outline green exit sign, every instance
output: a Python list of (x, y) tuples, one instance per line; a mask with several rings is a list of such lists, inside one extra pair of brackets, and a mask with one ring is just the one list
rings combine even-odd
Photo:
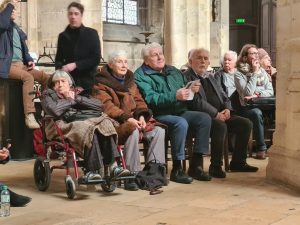
[(245, 20), (246, 22), (245, 18), (237, 18), (236, 20), (235, 18), (235, 23), (238, 24), (245, 24)]

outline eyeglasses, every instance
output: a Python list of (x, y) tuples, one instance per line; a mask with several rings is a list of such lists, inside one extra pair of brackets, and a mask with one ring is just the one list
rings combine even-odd
[(252, 53), (247, 53), (250, 55), (258, 55), (258, 52), (250, 52)]

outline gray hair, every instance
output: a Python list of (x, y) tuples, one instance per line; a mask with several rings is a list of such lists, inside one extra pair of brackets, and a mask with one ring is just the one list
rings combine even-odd
[(157, 48), (162, 50), (162, 46), (159, 44), (155, 42), (153, 42), (151, 43), (146, 45), (142, 48), (141, 52), (141, 56), (144, 60), (147, 56), (149, 56), (151, 48), (152, 49)]
[(236, 62), (238, 57), (236, 52), (231, 50), (230, 50), (226, 52), (225, 52), (222, 59), (221, 58), (221, 62), (222, 66), (224, 62), (224, 58), (227, 54), (228, 55), (234, 56), (233, 57)]
[(195, 49), (191, 49), (188, 53), (188, 58), (190, 61), (193, 57), (195, 53), (200, 52), (204, 52), (208, 53), (208, 56), (210, 54), (209, 50), (208, 50), (204, 48), (193, 48)]
[(52, 80), (53, 83), (62, 78), (68, 79), (67, 80), (70, 86), (74, 85), (73, 84), (73, 82), (71, 76), (69, 75), (70, 74), (62, 70), (56, 70), (53, 75)]
[(127, 59), (127, 53), (123, 50), (117, 50), (110, 52), (108, 55), (108, 64), (112, 64), (115, 63), (116, 59), (121, 56), (125, 56)]

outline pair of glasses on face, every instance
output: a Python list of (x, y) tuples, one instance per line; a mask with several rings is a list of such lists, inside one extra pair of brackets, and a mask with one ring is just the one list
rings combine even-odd
[(248, 53), (248, 55), (258, 55), (258, 52), (250, 52), (252, 53)]

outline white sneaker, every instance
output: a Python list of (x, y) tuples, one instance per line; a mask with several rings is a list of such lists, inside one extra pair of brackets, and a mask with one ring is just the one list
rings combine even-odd
[(25, 115), (25, 123), (28, 128), (32, 129), (36, 129), (40, 128), (40, 126), (37, 122), (35, 118), (33, 113), (28, 113), (30, 114)]

